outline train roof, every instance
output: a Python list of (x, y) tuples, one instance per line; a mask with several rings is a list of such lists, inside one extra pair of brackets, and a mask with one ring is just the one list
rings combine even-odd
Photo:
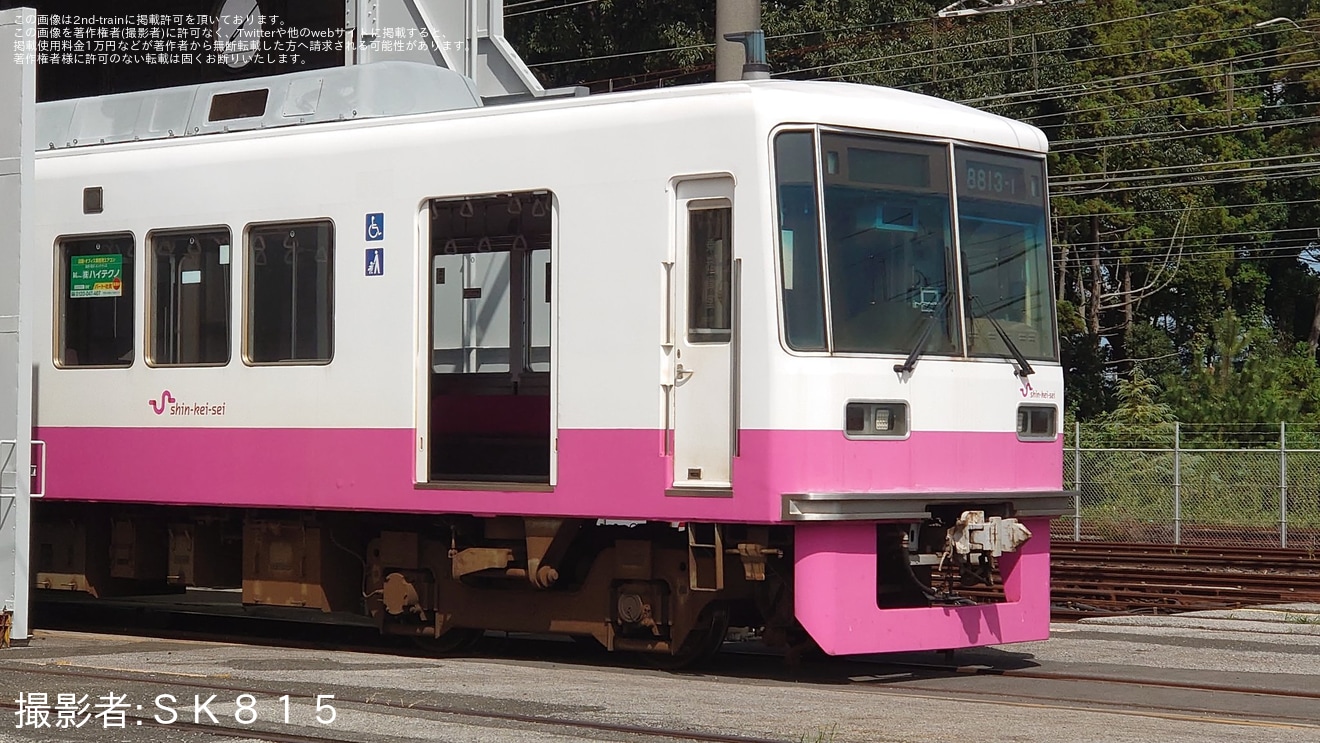
[(237, 132), (289, 132), (340, 126), (375, 126), (404, 121), (506, 116), (573, 109), (619, 112), (624, 104), (650, 103), (670, 106), (674, 116), (709, 108), (715, 96), (724, 104), (742, 101), (768, 123), (817, 123), (946, 138), (1044, 153), (1049, 145), (1043, 133), (1034, 126), (943, 99), (876, 86), (830, 81), (748, 80), (570, 97), (551, 97), (522, 102), (485, 106), (471, 81), (447, 69), (406, 62), (383, 62), (287, 75), (43, 103), (37, 106), (38, 153), (90, 146), (186, 139)]
[(687, 102), (699, 107), (705, 97), (745, 94), (761, 116), (785, 123), (818, 123), (958, 139), (1038, 152), (1046, 152), (1049, 144), (1042, 130), (1028, 124), (943, 99), (884, 87), (832, 81), (799, 81), (783, 79), (747, 80), (690, 85), (643, 91), (605, 94), (526, 105), (540, 105), (561, 107), (660, 100)]

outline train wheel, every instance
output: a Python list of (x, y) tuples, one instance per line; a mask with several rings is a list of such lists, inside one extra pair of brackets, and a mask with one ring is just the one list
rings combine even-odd
[(680, 670), (701, 666), (713, 659), (721, 648), (728, 632), (730, 621), (729, 609), (725, 606), (712, 604), (704, 609), (699, 616), (697, 626), (691, 631), (678, 651), (670, 655), (650, 654), (643, 654), (644, 662), (651, 667), (664, 670)]
[(415, 637), (414, 642), (418, 647), (429, 655), (444, 656), (456, 654), (470, 650), (477, 645), (484, 635), (484, 630), (463, 628), (454, 628), (444, 632), (440, 637)]

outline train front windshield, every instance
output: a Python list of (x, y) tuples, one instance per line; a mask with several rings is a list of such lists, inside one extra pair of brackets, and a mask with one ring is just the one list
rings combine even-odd
[[(1000, 358), (1011, 354), (993, 325), (992, 317), (1028, 359), (1057, 359), (1050, 283), (1043, 162), (1027, 157), (940, 144), (846, 134), (822, 133), (818, 149), (811, 132), (786, 132), (776, 137), (776, 176), (779, 199), (781, 272), (786, 340), (793, 349), (858, 354), (909, 354), (928, 325), (934, 324), (923, 353), (938, 355), (962, 355), (964, 328), (968, 355)], [(823, 181), (823, 194), (818, 193), (817, 178)], [(822, 201), (824, 220), (817, 215)]]

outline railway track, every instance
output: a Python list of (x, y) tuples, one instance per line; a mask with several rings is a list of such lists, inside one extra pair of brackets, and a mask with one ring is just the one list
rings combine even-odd
[(1108, 614), (1167, 614), (1206, 609), (1232, 609), (1253, 605), (1320, 601), (1320, 551), (1305, 549), (1140, 544), (1101, 542), (1056, 542), (1052, 543), (1051, 572), (1052, 613), (1057, 620)]
[[(874, 693), (889, 695), (914, 695), (930, 699), (976, 702), (1003, 707), (1025, 707), (1062, 714), (1086, 712), (1137, 718), (1191, 720), (1232, 730), (1254, 727), (1276, 730), (1301, 730), (1313, 735), (1320, 726), (1315, 717), (1307, 712), (1312, 695), (1273, 690), (1155, 682), (1148, 679), (1126, 681), (1119, 679), (1069, 674), (1030, 675), (991, 674), (1004, 677), (998, 683), (959, 688), (946, 683), (934, 683), (948, 678), (934, 677), (914, 683), (893, 684)], [(1142, 697), (1154, 698), (1150, 701), (1141, 701)], [(1265, 709), (1255, 706), (1264, 703)]]
[[(1307, 711), (1320, 691), (1235, 684), (1226, 679), (1197, 682), (1043, 668), (890, 661), (825, 661), (807, 679), (794, 679), (792, 683), (871, 694), (873, 699), (902, 697), (1045, 710), (1093, 712), (1131, 718), (1190, 720), (1237, 729), (1248, 726), (1276, 729), (1318, 730), (1320, 718)], [(217, 706), (218, 724), (177, 719), (169, 724), (174, 731), (276, 743), (360, 743), (397, 740), (393, 736), (370, 732), (372, 719), (416, 731), (434, 725), (460, 725), (551, 737), (568, 736), (594, 740), (649, 741), (696, 741), (700, 743), (792, 743), (802, 736), (770, 737), (722, 732), (695, 724), (689, 727), (683, 715), (652, 726), (609, 722), (611, 714), (550, 712), (531, 702), (524, 711), (488, 707), (475, 696), (423, 694), (413, 690), (324, 685), (316, 691), (330, 691), (342, 725), (322, 727), (307, 720), (292, 725), (263, 717), (257, 724), (231, 724), (231, 710)], [(181, 698), (217, 696), (222, 701), (248, 695), (267, 701), (289, 693), (294, 709), (309, 708), (317, 697), (288, 689), (291, 682), (214, 675), (159, 673), (105, 667), (99, 659), (94, 666), (21, 662), (0, 664), (0, 672), (31, 688), (112, 687), (132, 698), (149, 699), (164, 688)], [(150, 710), (129, 712), (125, 727), (161, 727)], [(776, 684), (776, 674), (754, 674), (751, 682), (735, 669), (731, 674), (745, 683)], [(18, 706), (3, 698), (0, 709), (16, 712)], [(580, 666), (582, 673), (594, 673), (588, 663)], [(999, 680), (974, 681), (990, 675)], [(728, 669), (713, 677), (728, 677)]]
[[(673, 727), (634, 725), (560, 715), (481, 708), (459, 704), (438, 704), (421, 701), (414, 695), (393, 696), (382, 690), (363, 693), (340, 690), (332, 698), (336, 718), (356, 712), (379, 715), (405, 715), (419, 725), (428, 721), (507, 726), (550, 734), (584, 736), (588, 734), (603, 734), (638, 741), (694, 741), (698, 743), (786, 743), (786, 740)], [(247, 695), (256, 700), (280, 699), (296, 706), (323, 702), (319, 696), (286, 692), (287, 682), (267, 683), (252, 679), (228, 680), (216, 677), (188, 678), (173, 674), (166, 675), (63, 665), (53, 666), (28, 663), (9, 664), (7, 672), (70, 682), (111, 682), (131, 697), (136, 686), (151, 690), (142, 696), (149, 699), (164, 685), (177, 694), (184, 691), (219, 698), (221, 703)], [(346, 731), (335, 731), (306, 724), (280, 730), (262, 722), (254, 711), (251, 722), (231, 726), (225, 714), (209, 724), (181, 719), (170, 720), (169, 727), (224, 737), (280, 743), (356, 743), (374, 738)], [(161, 724), (155, 709), (139, 707), (126, 713), (124, 729)], [(0, 698), (0, 709), (18, 711), (20, 705)]]

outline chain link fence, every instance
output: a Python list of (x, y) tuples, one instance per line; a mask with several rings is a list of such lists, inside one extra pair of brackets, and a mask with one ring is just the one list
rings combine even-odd
[(1052, 538), (1068, 540), (1320, 549), (1320, 426), (1296, 424), (1221, 426), (1199, 426), (1174, 423), (1145, 427), (1074, 424), (1064, 448), (1065, 487), (1079, 491), (1072, 512), (1053, 522)]

